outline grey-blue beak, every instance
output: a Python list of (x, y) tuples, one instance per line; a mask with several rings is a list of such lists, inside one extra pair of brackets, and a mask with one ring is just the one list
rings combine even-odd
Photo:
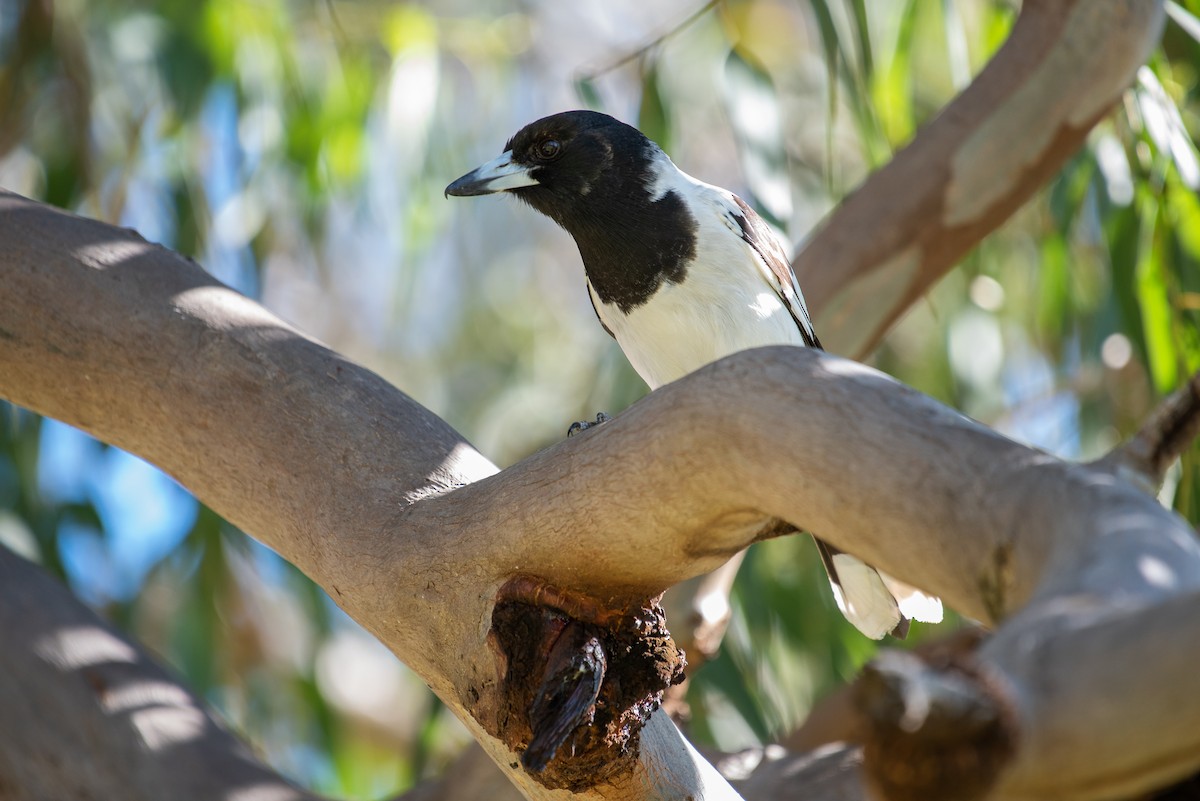
[(449, 184), (445, 190), (445, 196), (472, 196), (488, 194), (535, 185), (539, 182), (529, 174), (530, 168), (516, 163), (512, 159), (512, 151), (507, 151), (495, 159), (484, 164)]

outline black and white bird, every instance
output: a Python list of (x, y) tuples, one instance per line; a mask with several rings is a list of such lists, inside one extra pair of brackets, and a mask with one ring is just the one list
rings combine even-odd
[[(446, 195), (469, 196), (508, 192), (552, 219), (573, 236), (583, 260), (589, 295), (599, 320), (652, 390), (718, 359), (744, 349), (772, 345), (820, 346), (788, 256), (770, 228), (743, 200), (727, 190), (698, 181), (678, 169), (660, 147), (636, 129), (604, 114), (588, 111), (568, 111), (537, 120), (514, 134), (501, 155), (448, 185)], [(937, 622), (942, 616), (941, 601), (891, 579), (817, 539), (840, 611), (866, 636), (878, 639), (890, 632), (903, 635), (909, 618)]]

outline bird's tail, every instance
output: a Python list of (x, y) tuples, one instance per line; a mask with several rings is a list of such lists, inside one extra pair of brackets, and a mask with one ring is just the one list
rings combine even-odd
[(940, 600), (879, 572), (849, 554), (839, 551), (821, 540), (814, 538), (829, 577), (836, 603), (846, 618), (863, 634), (873, 639), (880, 639), (890, 633), (899, 638), (906, 637), (910, 618), (926, 622), (939, 622), (942, 618), (942, 606)]

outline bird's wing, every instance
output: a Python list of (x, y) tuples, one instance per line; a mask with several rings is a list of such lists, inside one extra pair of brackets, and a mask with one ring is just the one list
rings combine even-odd
[(904, 639), (908, 630), (908, 619), (899, 607), (899, 602), (879, 572), (855, 557), (831, 546), (813, 535), (828, 576), (836, 604), (845, 617), (863, 634), (873, 639), (880, 639), (890, 633), (899, 639)]
[(943, 618), (943, 607), (941, 599), (898, 580), (880, 571), (880, 578), (896, 600), (901, 612), (905, 617), (928, 623), (940, 623)]
[(759, 266), (765, 278), (784, 302), (797, 324), (806, 345), (810, 347), (821, 348), (820, 342), (816, 335), (802, 294), (788, 256), (769, 226), (751, 207), (735, 194), (725, 192), (723, 198), (727, 223), (758, 255)]

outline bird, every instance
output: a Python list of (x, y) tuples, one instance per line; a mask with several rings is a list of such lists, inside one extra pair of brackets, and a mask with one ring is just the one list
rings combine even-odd
[[(634, 127), (598, 111), (576, 110), (550, 115), (526, 125), (509, 139), (500, 155), (447, 185), (445, 196), (475, 196), (506, 192), (554, 221), (574, 238), (582, 259), (587, 288), (596, 316), (652, 391), (727, 355), (756, 346), (783, 345), (821, 348), (790, 260), (772, 229), (744, 200), (728, 190), (699, 181), (679, 169), (659, 146)], [(909, 618), (937, 623), (942, 617), (941, 600), (892, 579), (814, 536), (839, 609), (860, 632), (873, 639), (907, 634)]]

